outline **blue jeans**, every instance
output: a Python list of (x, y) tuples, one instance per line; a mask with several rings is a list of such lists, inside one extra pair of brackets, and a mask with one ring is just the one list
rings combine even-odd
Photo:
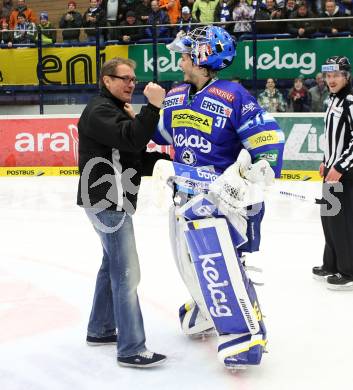
[(119, 357), (128, 357), (146, 350), (144, 326), (137, 293), (137, 289), (140, 279), (140, 272), (139, 261), (136, 248), (132, 218), (124, 212), (107, 210), (99, 211), (95, 209), (85, 208), (85, 211), (93, 226), (100, 238), (103, 249), (103, 259), (97, 277), (93, 303), (88, 326), (88, 336), (101, 337), (113, 335), (117, 330), (117, 348)]

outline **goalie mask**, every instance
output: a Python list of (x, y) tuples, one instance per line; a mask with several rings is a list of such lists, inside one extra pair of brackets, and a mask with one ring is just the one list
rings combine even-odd
[(193, 64), (210, 69), (215, 71), (223, 69), (230, 66), (236, 54), (235, 43), (231, 36), (222, 28), (214, 26), (207, 26), (205, 27), (199, 27), (185, 35), (179, 35), (172, 43), (166, 46), (169, 50), (181, 53), (186, 53), (190, 54)]

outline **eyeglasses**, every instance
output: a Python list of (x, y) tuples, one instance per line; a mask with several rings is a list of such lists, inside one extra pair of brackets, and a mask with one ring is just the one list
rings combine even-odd
[(136, 78), (137, 77), (134, 77), (130, 78), (129, 76), (125, 76), (111, 75), (107, 75), (110, 77), (123, 80), (124, 84), (129, 85), (131, 82), (136, 85), (138, 82)]

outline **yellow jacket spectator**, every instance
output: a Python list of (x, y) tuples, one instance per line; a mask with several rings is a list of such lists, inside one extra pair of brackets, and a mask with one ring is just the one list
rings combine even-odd
[[(54, 26), (52, 24), (49, 20), (48, 16), (48, 12), (41, 12), (40, 15), (40, 24), (37, 25), (37, 31), (41, 30), (41, 35), (42, 45), (48, 45), (52, 44), (56, 42), (56, 30), (54, 30)], [(38, 36), (37, 34), (37, 38), (38, 40)]]
[(197, 20), (202, 23), (209, 24), (214, 22), (214, 15), (217, 4), (218, 6), (219, 0), (196, 0), (194, 3), (192, 13), (193, 18)]

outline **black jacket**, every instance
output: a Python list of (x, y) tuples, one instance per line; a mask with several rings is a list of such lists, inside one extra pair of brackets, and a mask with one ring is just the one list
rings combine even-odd
[(141, 27), (135, 27), (137, 26), (141, 26), (140, 22), (136, 20), (134, 24), (133, 25), (129, 25), (126, 21), (121, 22), (119, 25), (121, 28), (118, 29), (118, 39), (121, 40), (124, 35), (129, 36), (130, 38), (130, 42), (135, 42), (140, 39), (143, 38), (143, 33)]
[[(85, 27), (85, 31), (88, 37), (89, 36), (95, 36), (96, 33), (95, 30), (89, 28), (103, 27), (106, 26), (106, 16), (105, 11), (100, 7), (98, 7), (93, 9), (92, 8), (88, 8), (86, 12), (83, 15), (83, 27)], [(96, 18), (95, 22), (90, 21), (86, 20), (88, 15)], [(104, 32), (101, 33), (104, 34)]]
[(353, 95), (350, 83), (336, 94), (331, 93), (327, 110), (325, 114), (325, 138), (324, 159), (324, 163), (327, 170), (333, 167), (346, 177), (349, 172), (351, 178), (353, 174)]
[[(152, 153), (145, 153), (146, 146), (156, 129), (159, 119), (159, 108), (149, 104), (143, 107), (138, 115), (133, 120), (123, 111), (124, 103), (113, 97), (107, 89), (103, 88), (99, 96), (92, 98), (84, 110), (78, 122), (79, 142), (79, 165), (80, 177), (77, 198), (77, 204), (86, 207), (99, 207), (112, 210), (124, 210), (130, 214), (134, 212), (136, 207), (138, 187), (143, 174), (150, 174), (154, 163), (151, 158)], [(89, 174), (85, 175), (88, 169)]]
[[(83, 22), (82, 17), (80, 13), (75, 11), (71, 11), (66, 13), (61, 17), (59, 24), (59, 28), (63, 29), (62, 34), (64, 40), (73, 40), (77, 39), (78, 40), (80, 35), (80, 31), (79, 28), (82, 27)], [(72, 20), (66, 20), (66, 15), (67, 15), (70, 14), (72, 18)], [(77, 30), (72, 30), (69, 28), (74, 28)]]
[(288, 23), (288, 32), (294, 36), (298, 36), (298, 31), (300, 28), (304, 28), (305, 32), (304, 36), (307, 37), (316, 32), (316, 27), (312, 20), (306, 20), (309, 18), (315, 18), (315, 15), (310, 11), (309, 10), (306, 16), (299, 16), (298, 11), (294, 11), (290, 16), (290, 20), (293, 19), (301, 19), (301, 21), (293, 21)]

